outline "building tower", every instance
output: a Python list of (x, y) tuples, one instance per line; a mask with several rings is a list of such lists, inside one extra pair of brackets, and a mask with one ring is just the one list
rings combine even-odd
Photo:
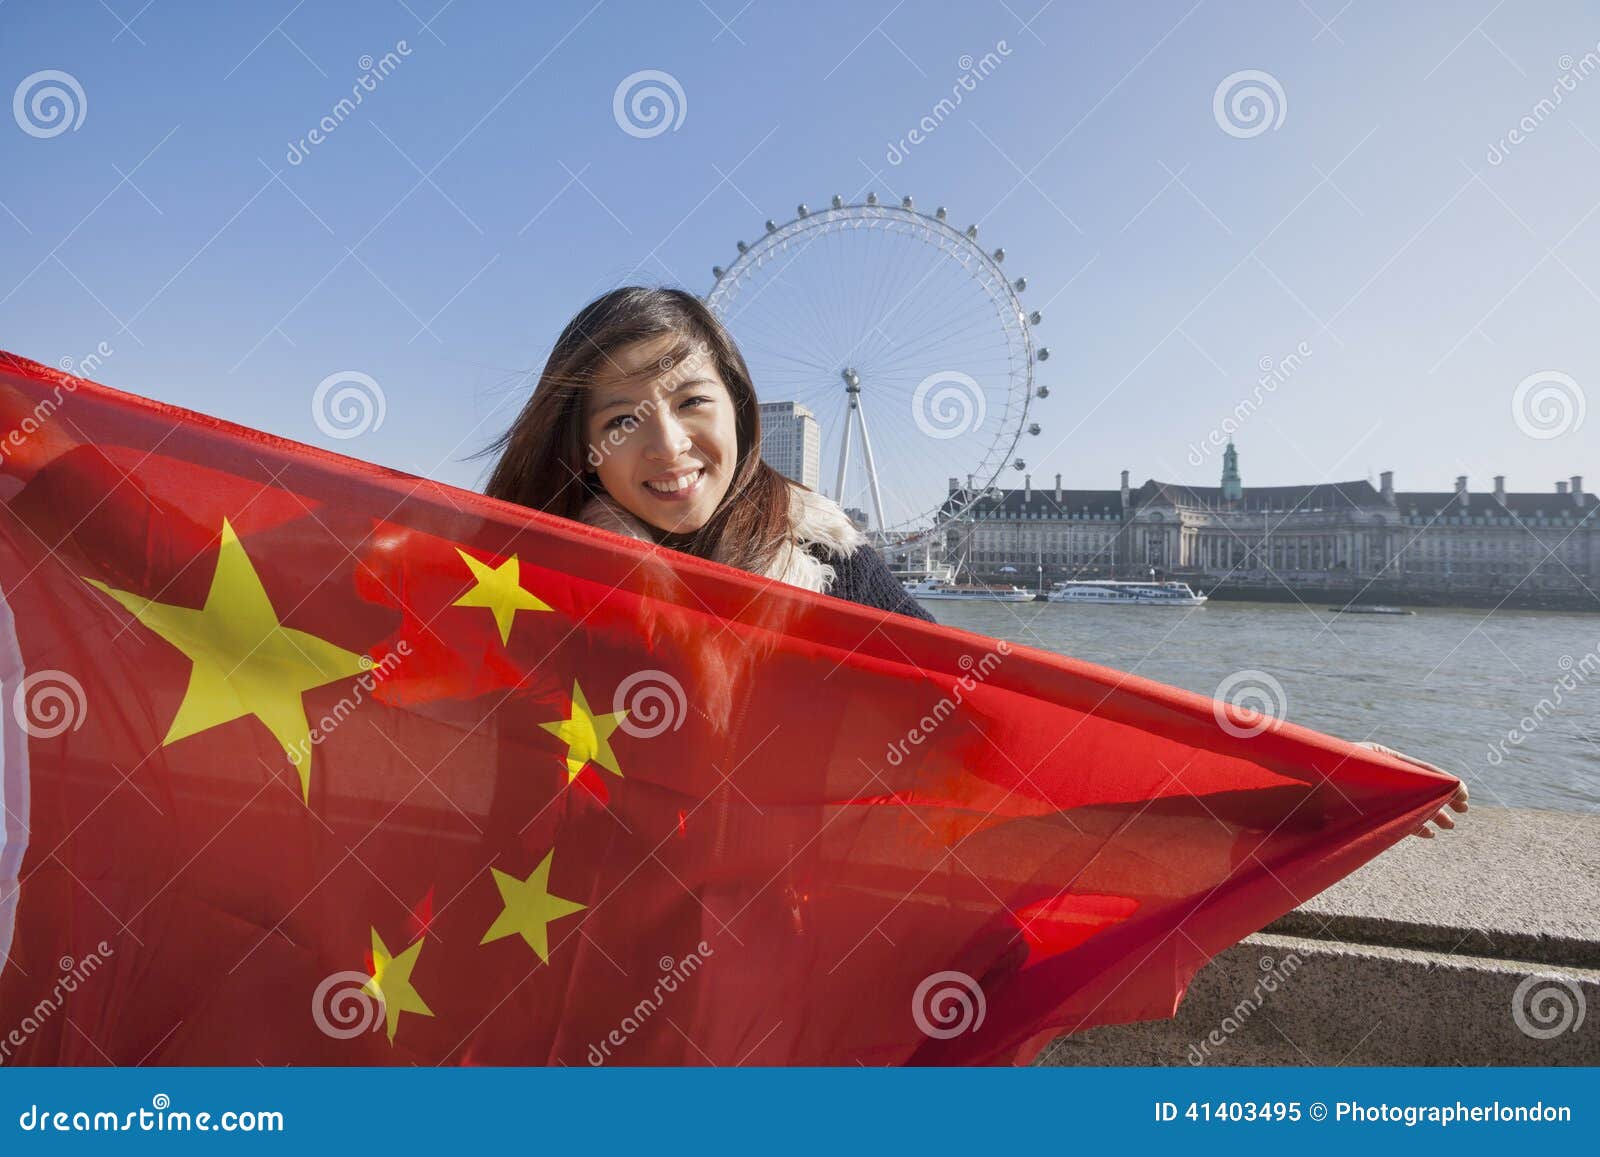
[(1221, 480), (1222, 499), (1226, 503), (1237, 503), (1242, 501), (1242, 486), (1238, 466), (1238, 455), (1230, 437), (1224, 452)]

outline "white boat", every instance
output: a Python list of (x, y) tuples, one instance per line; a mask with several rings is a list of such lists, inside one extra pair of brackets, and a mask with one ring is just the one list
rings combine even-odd
[(1156, 606), (1197, 606), (1206, 603), (1208, 596), (1196, 593), (1184, 582), (1155, 582), (1079, 580), (1055, 583), (1047, 596), (1047, 601), (1055, 603), (1072, 603)]
[(946, 600), (1010, 602), (1031, 602), (1035, 598), (1034, 593), (1015, 585), (989, 586), (974, 584), (960, 584), (937, 578), (924, 578), (918, 580), (902, 582), (903, 588), (915, 598), (926, 600)]

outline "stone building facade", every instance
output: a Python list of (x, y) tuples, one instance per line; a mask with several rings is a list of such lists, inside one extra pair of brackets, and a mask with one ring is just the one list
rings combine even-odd
[[(1366, 480), (1281, 487), (1244, 487), (1240, 481), (1237, 450), (1229, 442), (1218, 487), (1194, 487), (1152, 480), (1131, 488), (1126, 470), (1116, 490), (1066, 490), (1059, 485), (1036, 488), (1026, 475), (1022, 489), (990, 489), (964, 516), (945, 524), (943, 548), (949, 561), (976, 575), (1041, 575), (1045, 583), (1070, 578), (1183, 576), (1240, 582), (1358, 585), (1370, 582), (1450, 590), (1600, 593), (1600, 504), (1575, 475), (1542, 492), (1507, 492), (1504, 476), (1496, 476), (1491, 490), (1472, 491), (1465, 476), (1445, 491), (1397, 491), (1387, 470), (1376, 487)], [(951, 478), (949, 510), (965, 507), (967, 491)]]

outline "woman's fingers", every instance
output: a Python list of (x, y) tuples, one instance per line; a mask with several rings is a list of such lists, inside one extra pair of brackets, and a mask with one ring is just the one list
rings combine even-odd
[(1450, 802), (1450, 806), (1457, 812), (1466, 812), (1468, 808), (1468, 790), (1466, 785), (1463, 781), (1458, 787)]
[(1432, 822), (1440, 828), (1448, 830), (1454, 828), (1455, 824), (1454, 820), (1447, 811), (1441, 810), (1434, 816)]
[(1412, 834), (1417, 837), (1427, 839), (1434, 838), (1435, 832), (1425, 824)]

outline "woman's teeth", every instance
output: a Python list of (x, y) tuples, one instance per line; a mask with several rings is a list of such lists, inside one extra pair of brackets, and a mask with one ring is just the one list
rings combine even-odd
[(644, 483), (647, 487), (658, 493), (665, 494), (672, 494), (688, 488), (695, 484), (701, 477), (703, 470), (698, 470), (692, 473), (682, 476), (675, 480), (663, 483), (651, 481)]

